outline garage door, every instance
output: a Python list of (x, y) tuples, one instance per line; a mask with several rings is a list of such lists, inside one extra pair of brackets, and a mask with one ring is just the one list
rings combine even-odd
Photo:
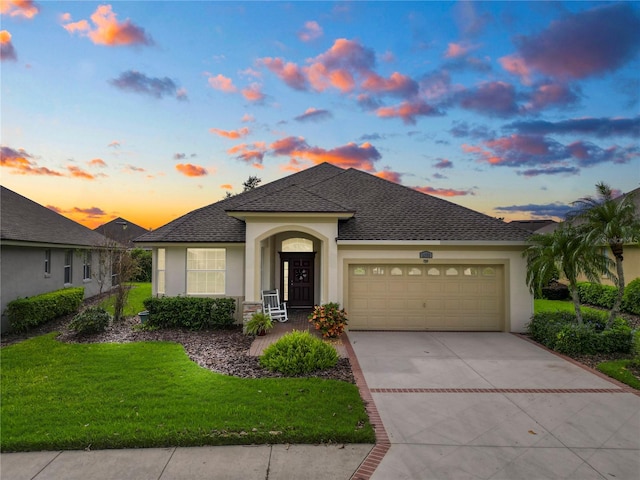
[(349, 265), (348, 315), (350, 329), (438, 330), (502, 331), (504, 323), (504, 274), (502, 265)]

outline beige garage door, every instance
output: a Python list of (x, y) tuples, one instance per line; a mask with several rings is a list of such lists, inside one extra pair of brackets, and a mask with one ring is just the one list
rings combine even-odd
[(504, 325), (504, 274), (502, 265), (349, 265), (348, 315), (350, 329), (436, 330), (501, 331)]

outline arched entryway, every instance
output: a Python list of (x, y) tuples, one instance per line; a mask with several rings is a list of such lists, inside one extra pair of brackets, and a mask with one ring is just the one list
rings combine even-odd
[(281, 240), (281, 248), (279, 252), (280, 262), (280, 288), (283, 300), (292, 308), (311, 308), (315, 303), (315, 260), (316, 252), (313, 239), (301, 237), (292, 237)]

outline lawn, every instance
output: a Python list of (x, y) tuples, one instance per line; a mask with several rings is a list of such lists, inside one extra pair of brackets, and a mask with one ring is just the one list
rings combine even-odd
[[(568, 300), (556, 300), (538, 299), (534, 299), (534, 312), (537, 313), (559, 311), (564, 311), (575, 312), (575, 310), (573, 302)], [(597, 309), (592, 308), (582, 305), (581, 308), (582, 311), (591, 311), (598, 312)]]
[(617, 380), (630, 386), (635, 389), (640, 389), (640, 379), (633, 374), (628, 368), (633, 360), (616, 360), (600, 363), (596, 368), (603, 373)]
[(0, 450), (5, 451), (24, 451), (65, 449), (186, 446), (264, 443), (307, 443), (332, 442), (373, 443), (374, 435), (356, 386), (345, 382), (307, 378), (287, 378), (241, 379), (212, 372), (191, 362), (180, 344), (160, 342), (68, 344), (57, 341), (54, 332), (1, 349), (0, 387), (2, 391)]
[[(151, 289), (151, 283), (135, 283), (134, 281), (131, 285), (123, 314), (127, 317), (134, 316), (145, 309), (143, 303), (144, 300), (152, 296)], [(114, 297), (110, 296), (101, 302), (100, 306), (106, 310), (112, 315), (114, 314)]]

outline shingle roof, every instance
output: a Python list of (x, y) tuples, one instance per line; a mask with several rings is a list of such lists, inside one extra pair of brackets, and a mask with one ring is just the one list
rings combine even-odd
[(229, 216), (227, 212), (247, 211), (266, 212), (355, 212), (354, 217), (339, 221), (338, 240), (449, 241), (525, 241), (531, 233), (526, 230), (461, 206), (414, 190), (355, 169), (345, 170), (327, 163), (317, 166), (191, 212), (156, 230), (140, 237), (135, 241), (144, 242), (245, 242), (245, 223)]
[(77, 246), (101, 246), (106, 244), (107, 240), (104, 236), (25, 197), (1, 185), (0, 206), (0, 237), (2, 241), (14, 241)]
[(120, 217), (117, 218), (94, 229), (94, 231), (99, 233), (128, 247), (133, 247), (133, 240), (143, 234), (149, 231), (134, 223)]

